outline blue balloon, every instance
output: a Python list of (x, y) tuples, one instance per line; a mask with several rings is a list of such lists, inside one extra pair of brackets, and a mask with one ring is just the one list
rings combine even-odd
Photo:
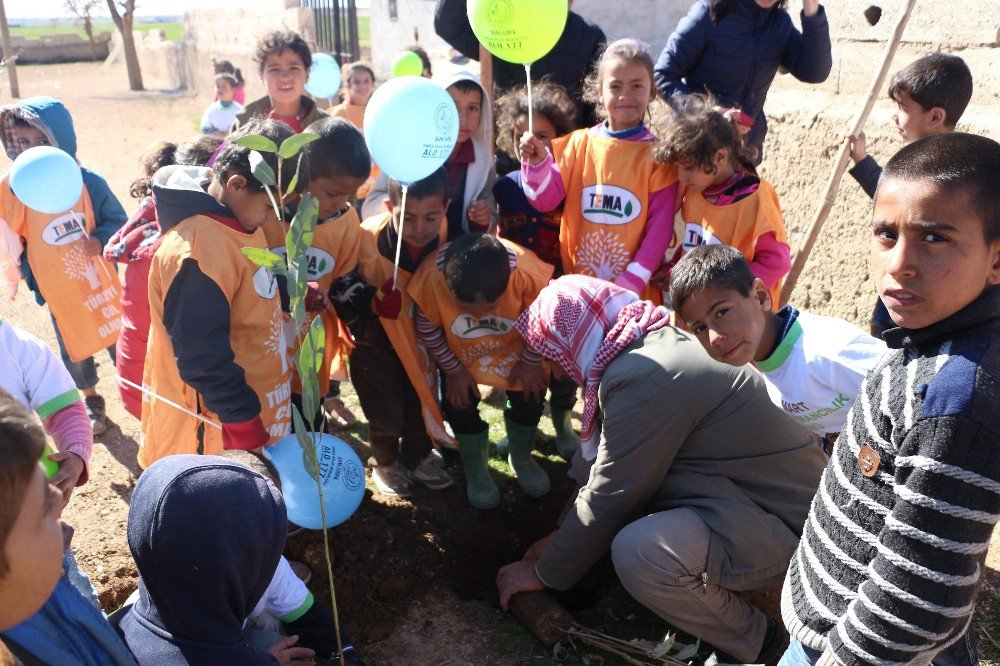
[[(347, 443), (330, 434), (315, 434), (326, 522), (326, 527), (333, 527), (345, 521), (356, 511), (362, 500), (365, 489), (365, 473), (360, 458)], [(264, 453), (278, 471), (289, 521), (297, 525), (311, 529), (320, 529), (324, 526), (315, 479), (306, 470), (303, 459), (303, 451), (294, 435), (289, 435), (264, 448)]]
[(313, 54), (309, 76), (305, 86), (306, 90), (314, 97), (328, 99), (333, 97), (339, 89), (341, 84), (341, 70), (339, 65), (333, 57), (324, 53)]
[(457, 108), (452, 98), (444, 88), (424, 77), (404, 75), (391, 79), (378, 88), (372, 96), (366, 108), (364, 120), (365, 140), (374, 161), (384, 173), (404, 184), (409, 184), (428, 176), (444, 164), (454, 148), (458, 137), (459, 121)]
[(14, 161), (9, 173), (10, 185), (13, 192), (29, 209), (48, 214), (57, 214), (70, 211), (79, 200), (83, 191), (83, 183), (81, 169), (74, 158), (64, 151), (51, 146), (37, 146), (22, 152)]

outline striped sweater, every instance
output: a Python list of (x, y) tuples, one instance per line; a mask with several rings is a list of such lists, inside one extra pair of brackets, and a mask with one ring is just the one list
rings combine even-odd
[(819, 663), (862, 664), (928, 663), (942, 650), (959, 640), (969, 629), (993, 526), (1000, 516), (1000, 302), (1000, 288), (990, 288), (972, 304), (945, 320), (920, 330), (893, 329), (884, 334), (890, 350), (867, 377), (825, 471), (784, 584), (781, 613), (792, 637), (823, 654)]

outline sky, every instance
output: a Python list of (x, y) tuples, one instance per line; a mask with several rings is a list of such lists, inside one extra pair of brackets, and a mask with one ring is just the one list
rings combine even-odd
[[(178, 16), (187, 11), (197, 8), (211, 8), (231, 6), (233, 0), (137, 0), (137, 16)], [(65, 9), (65, 0), (3, 0), (9, 20), (29, 18), (51, 18), (68, 17), (69, 13)], [(105, 0), (99, 5), (103, 10), (99, 15), (108, 16)], [(358, 1), (358, 7), (369, 3)]]

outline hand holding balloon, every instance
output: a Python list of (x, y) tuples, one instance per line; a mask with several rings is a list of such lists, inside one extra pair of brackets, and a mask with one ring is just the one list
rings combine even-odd
[(527, 163), (533, 166), (537, 166), (546, 158), (547, 151), (543, 143), (533, 134), (527, 132), (522, 135), (519, 146), (520, 158), (523, 163)]

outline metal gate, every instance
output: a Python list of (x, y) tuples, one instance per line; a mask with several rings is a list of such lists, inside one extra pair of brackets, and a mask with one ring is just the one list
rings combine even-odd
[(355, 0), (299, 0), (300, 7), (313, 9), (316, 32), (316, 51), (330, 53), (342, 64), (360, 59), (357, 10)]

